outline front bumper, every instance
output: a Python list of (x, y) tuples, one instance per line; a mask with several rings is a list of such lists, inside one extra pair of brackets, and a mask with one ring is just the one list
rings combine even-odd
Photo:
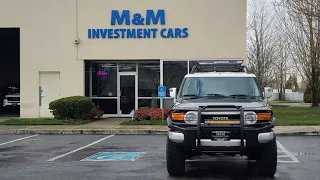
[[(191, 129), (187, 128), (183, 130), (184, 129), (171, 128), (168, 133), (168, 136), (171, 141), (177, 143), (177, 145), (181, 147), (188, 152), (193, 152), (200, 155), (204, 153), (217, 153), (230, 154), (228, 153), (236, 154), (245, 155), (254, 153), (259, 151), (263, 146), (265, 144), (271, 141), (275, 138), (275, 133), (269, 128), (257, 129), (253, 130), (244, 130), (244, 135), (243, 139), (234, 137), (231, 136), (230, 140), (221, 141), (213, 140), (209, 137), (201, 137), (199, 140), (197, 137), (197, 129)], [(207, 132), (211, 130), (215, 131), (224, 130), (226, 129), (209, 128), (211, 129), (205, 129)]]
[[(201, 118), (202, 112), (209, 112), (200, 108), (198, 115), (198, 121), (197, 125), (189, 125), (182, 123), (174, 123), (168, 118), (168, 123), (169, 129), (168, 136), (171, 141), (176, 143), (180, 146), (184, 147), (187, 150), (194, 150), (200, 154), (204, 152), (208, 152), (221, 153), (227, 152), (238, 153), (242, 155), (249, 151), (262, 147), (266, 143), (270, 142), (275, 138), (275, 134), (272, 129), (274, 127), (274, 123), (275, 119), (270, 122), (265, 124), (253, 125), (244, 125), (244, 112), (243, 108), (236, 107), (234, 110), (239, 112), (240, 116), (240, 124), (228, 125), (222, 125), (206, 124), (202, 122)], [(219, 133), (218, 137), (220, 137), (221, 133), (224, 138), (217, 138), (217, 133)], [(227, 136), (223, 134), (227, 132)], [(227, 139), (223, 139), (226, 137)]]
[[(247, 146), (252, 147), (267, 143), (273, 140), (275, 135), (273, 131), (260, 133), (258, 132), (247, 132), (245, 131), (244, 147), (245, 146)], [(188, 146), (192, 146), (193, 147), (197, 145), (196, 131), (193, 132), (189, 131), (184, 132), (186, 133), (180, 132), (175, 132), (169, 131), (168, 133), (169, 139), (173, 142), (178, 143), (182, 145)], [(240, 147), (241, 145), (241, 140), (239, 139), (230, 139), (230, 141), (214, 141), (210, 139), (200, 139), (201, 144), (202, 146), (217, 147)], [(187, 137), (185, 140), (185, 136)]]
[(20, 106), (20, 102), (10, 101), (8, 101), (4, 100), (3, 105), (3, 107), (13, 107)]

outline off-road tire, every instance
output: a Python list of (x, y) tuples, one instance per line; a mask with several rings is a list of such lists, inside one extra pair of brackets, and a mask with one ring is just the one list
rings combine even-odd
[(268, 177), (273, 177), (276, 172), (277, 168), (277, 146), (276, 137), (274, 137), (274, 139), (270, 142), (266, 143), (262, 149), (260, 156), (257, 160), (258, 166), (258, 172), (259, 176)]
[(167, 137), (166, 152), (166, 156), (167, 170), (170, 176), (174, 176), (178, 177), (179, 176), (183, 176), (185, 171), (185, 157), (184, 153), (178, 145), (173, 142)]

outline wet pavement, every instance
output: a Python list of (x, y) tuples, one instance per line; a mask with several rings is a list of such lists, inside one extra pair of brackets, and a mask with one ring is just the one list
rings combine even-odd
[[(186, 172), (185, 177), (179, 178), (175, 178), (169, 177), (166, 170), (165, 153), (166, 136), (162, 135), (46, 135), (0, 135), (0, 168), (1, 180), (16, 180), (14, 179), (34, 180), (75, 179), (79, 180), (96, 179), (104, 179), (109, 180), (118, 179), (124, 180), (128, 179), (132, 180), (153, 179), (222, 179), (268, 179), (266, 178), (258, 178), (255, 173), (255, 163), (249, 162), (244, 158), (207, 159), (196, 161), (187, 161)], [(278, 169), (274, 179), (279, 180), (318, 180), (320, 176), (320, 145), (319, 136), (278, 136)], [(101, 152), (137, 152), (134, 154), (128, 154), (120, 156), (115, 160), (106, 159), (114, 156), (111, 154), (98, 154)]]

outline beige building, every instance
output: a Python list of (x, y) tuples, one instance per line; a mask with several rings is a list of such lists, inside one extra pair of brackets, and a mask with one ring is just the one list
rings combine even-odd
[(246, 0), (161, 0), (119, 0), (115, 1), (107, 0), (0, 0), (0, 28), (15, 27), (20, 28), (20, 62), (21, 76), (20, 81), (21, 93), (20, 116), (25, 118), (30, 117), (51, 117), (48, 105), (52, 100), (62, 97), (77, 95), (84, 95), (92, 97), (93, 101), (101, 106), (107, 116), (128, 116), (133, 109), (154, 104), (163, 107), (169, 107), (172, 103), (172, 99), (168, 98), (161, 99), (157, 98), (159, 85), (164, 85), (167, 89), (167, 96), (169, 87), (178, 87), (182, 79), (199, 60), (228, 59), (239, 59), (244, 60), (246, 55)]

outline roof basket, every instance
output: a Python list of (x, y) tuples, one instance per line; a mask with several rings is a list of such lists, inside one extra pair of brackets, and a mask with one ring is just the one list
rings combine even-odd
[(197, 64), (192, 67), (191, 74), (198, 72), (247, 72), (245, 64), (244, 66), (242, 60), (212, 60), (210, 61), (198, 61)]

